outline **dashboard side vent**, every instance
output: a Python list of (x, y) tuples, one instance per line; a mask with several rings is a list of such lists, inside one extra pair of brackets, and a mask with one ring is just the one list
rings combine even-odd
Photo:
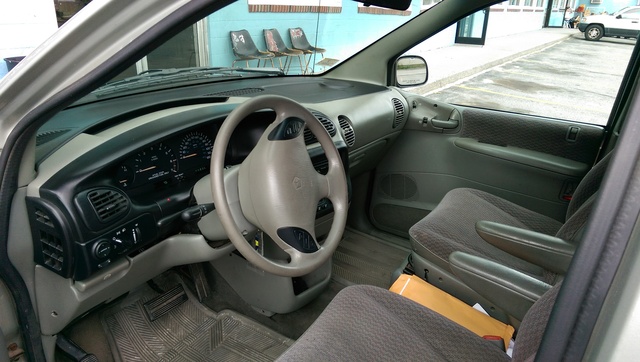
[(345, 142), (349, 148), (353, 147), (355, 143), (355, 132), (353, 128), (349, 119), (345, 116), (339, 116), (338, 119), (340, 127), (342, 130)]
[(64, 277), (70, 277), (71, 273), (72, 257), (71, 253), (72, 247), (72, 243), (69, 230), (64, 227), (67, 223), (63, 222), (63, 216), (54, 205), (40, 198), (27, 197), (27, 206), (29, 214), (34, 250), (33, 256), (36, 263)]
[(207, 94), (203, 95), (206, 96), (225, 96), (229, 97), (238, 96), (243, 96), (251, 94), (260, 93), (264, 91), (264, 89), (262, 88), (240, 88), (242, 89), (237, 89)]
[[(320, 112), (316, 111), (311, 111), (312, 114), (320, 121), (331, 137), (335, 136), (337, 131), (333, 122), (327, 116)], [(308, 145), (317, 142), (317, 138), (313, 134), (307, 127), (304, 131), (304, 136), (305, 144)]]
[(392, 100), (394, 107), (395, 115), (392, 128), (395, 128), (399, 126), (404, 120), (405, 116), (405, 107), (403, 103), (400, 99), (396, 98), (393, 98)]
[(36, 221), (40, 224), (43, 224), (38, 227), (38, 234), (33, 236), (39, 239), (44, 264), (55, 271), (61, 272), (64, 261), (62, 241), (52, 232), (55, 228), (51, 218), (47, 212), (39, 208), (35, 208), (34, 213)]
[(129, 203), (126, 197), (121, 193), (115, 190), (109, 189), (98, 189), (89, 192), (87, 196), (89, 201), (93, 208), (98, 218), (102, 222), (108, 222), (128, 211), (129, 207)]
[(39, 230), (39, 235), (35, 236), (39, 238), (43, 260), (44, 265), (55, 271), (61, 272), (63, 268), (65, 260), (63, 250), (64, 252), (62, 241), (52, 233), (49, 233), (43, 230)]
[(35, 220), (42, 224), (46, 225), (45, 226), (53, 228), (54, 226), (49, 215), (43, 211), (37, 208), (34, 210)]

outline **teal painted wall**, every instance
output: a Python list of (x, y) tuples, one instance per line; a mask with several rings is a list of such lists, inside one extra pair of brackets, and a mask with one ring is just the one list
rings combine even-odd
[[(210, 48), (210, 60), (211, 66), (230, 66), (234, 58), (229, 34), (231, 30), (247, 29), (259, 49), (266, 50), (263, 33), (263, 28), (277, 28), (286, 44), (291, 47), (288, 32), (289, 28), (302, 26), (312, 46), (317, 33), (321, 34), (322, 42), (315, 45), (326, 49), (325, 57), (345, 60), (348, 55), (353, 53), (353, 38), (362, 39), (363, 46), (387, 32), (388, 29), (397, 27), (420, 12), (421, 0), (413, 0), (409, 16), (394, 15), (358, 14), (358, 3), (350, 0), (343, 0), (341, 13), (249, 13), (247, 1), (241, 0), (208, 17), (208, 25)], [(256, 66), (255, 60), (249, 66)], [(238, 22), (238, 18), (246, 20)], [(246, 65), (238, 62), (238, 66)], [(292, 67), (292, 73), (297, 70)], [(318, 58), (315, 62), (322, 59)]]
[(637, 0), (602, 0), (602, 4), (593, 4), (589, 1), (579, 1), (576, 6), (576, 9), (580, 4), (584, 4), (586, 8), (590, 10), (595, 13), (600, 13), (604, 11), (610, 14), (623, 8), (627, 6), (633, 6), (637, 5)]

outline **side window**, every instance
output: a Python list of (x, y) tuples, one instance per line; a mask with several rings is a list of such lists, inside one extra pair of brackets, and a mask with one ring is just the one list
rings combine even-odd
[(622, 18), (636, 19), (640, 18), (640, 9), (632, 9), (622, 14)]
[[(555, 28), (541, 28), (540, 24), (544, 19), (544, 12), (524, 12), (509, 11), (509, 5), (496, 5), (474, 14), (428, 39), (411, 50), (406, 54), (422, 56), (427, 62), (429, 70), (428, 83), (411, 91), (440, 102), (600, 125), (607, 123), (624, 74), (636, 41), (620, 37), (607, 37), (597, 41), (587, 41), (579, 29)], [(461, 44), (463, 39), (459, 35), (469, 29), (481, 29), (484, 25), (483, 31), (474, 32), (483, 36), (474, 43)]]

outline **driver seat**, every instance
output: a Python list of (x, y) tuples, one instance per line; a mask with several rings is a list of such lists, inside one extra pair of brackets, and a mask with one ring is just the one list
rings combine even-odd
[(340, 292), (311, 326), (277, 361), (336, 361), (359, 360), (373, 361), (430, 360), (517, 361), (530, 361), (534, 360), (560, 287), (560, 282), (544, 294), (531, 308), (524, 317), (518, 333), (512, 360), (501, 348), (435, 312), (407, 298), (378, 287), (363, 285), (347, 287)]

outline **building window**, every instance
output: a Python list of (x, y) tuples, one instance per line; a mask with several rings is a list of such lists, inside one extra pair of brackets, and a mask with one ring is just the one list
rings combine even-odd
[(518, 6), (520, 2), (520, 0), (509, 0), (509, 5), (514, 6)]

